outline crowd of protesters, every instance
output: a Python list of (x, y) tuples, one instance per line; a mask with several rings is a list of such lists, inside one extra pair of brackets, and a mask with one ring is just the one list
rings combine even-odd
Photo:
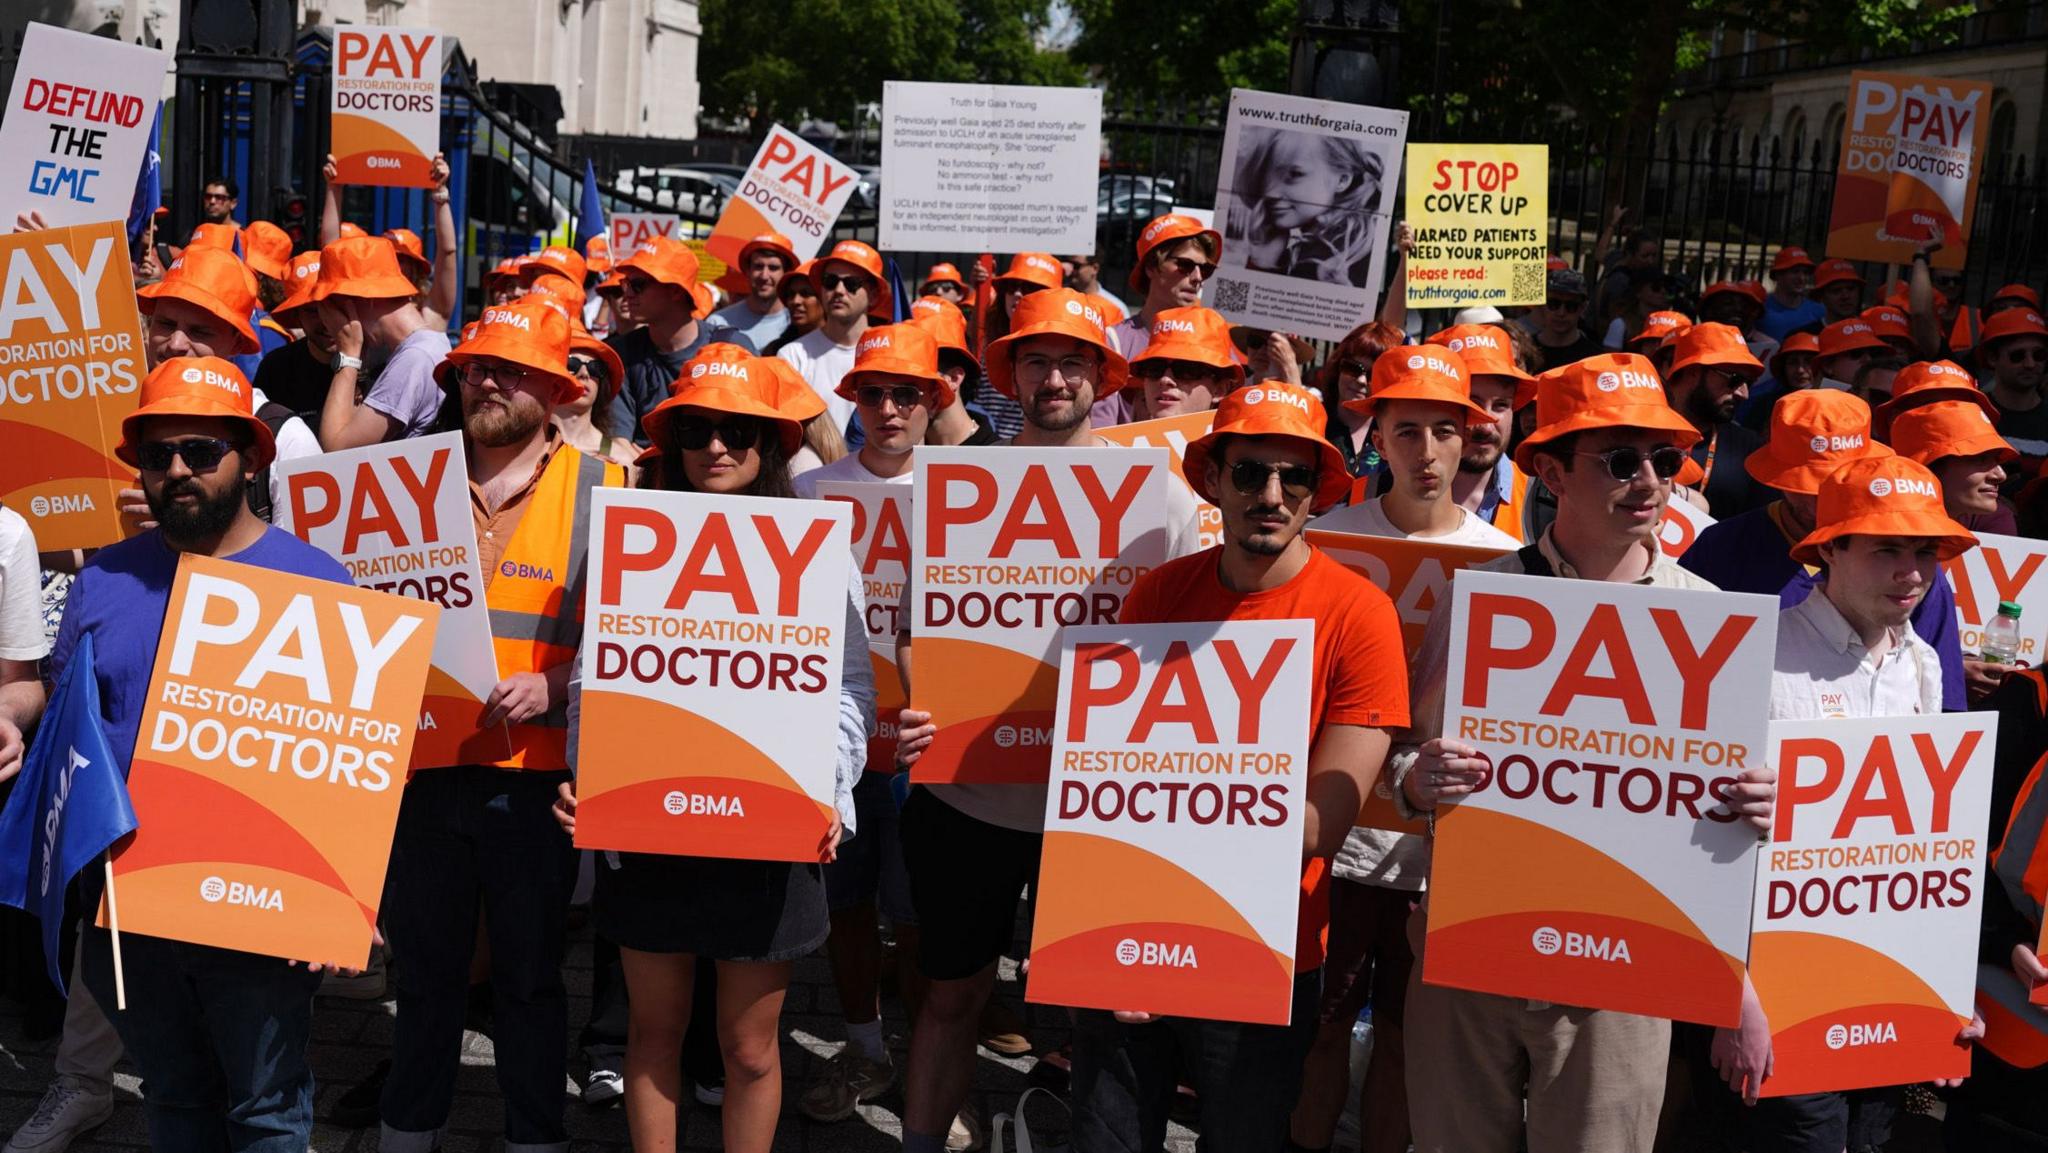
[[(186, 551), (346, 582), (336, 562), (269, 524), (275, 462), (449, 430), (462, 434), (501, 679), (485, 705), (515, 736), (506, 760), (419, 772), (405, 787), (372, 967), (360, 973), (129, 937), (130, 1008), (112, 1013), (108, 936), (82, 926), (51, 1085), (8, 1153), (57, 1153), (107, 1120), (123, 1053), (139, 1068), (155, 1148), (304, 1151), (315, 1113), (307, 1049), (322, 995), (394, 1000), (390, 1060), (333, 1100), (328, 1123), (375, 1128), (390, 1153), (440, 1149), (467, 1026), (491, 1033), (507, 1150), (567, 1150), (565, 1080), (593, 1107), (622, 1101), (635, 1149), (674, 1149), (685, 1095), (721, 1110), (725, 1148), (780, 1147), (782, 1006), (798, 958), (829, 958), (845, 1040), (815, 1078), (786, 1088), (809, 1125), (833, 1126), (900, 1092), (904, 1150), (982, 1148), (989, 1121), (970, 1105), (978, 1047), (1037, 1059), (1071, 1104), (1077, 1150), (1159, 1150), (1178, 1107), (1212, 1150), (1327, 1150), (1354, 1095), (1363, 1149), (1490, 1153), (1702, 1147), (1836, 1153), (1882, 1147), (1910, 1087), (1758, 1100), (1770, 1069), (1769, 1026), (1750, 996), (1740, 1028), (1722, 1030), (1436, 987), (1419, 980), (1430, 837), (1352, 826), (1363, 793), (1385, 781), (1403, 817), (1423, 818), (1475, 788), (1483, 763), (1441, 731), (1448, 617), (1440, 612), (1410, 667), (1387, 595), (1307, 544), (1306, 527), (1496, 549), (1500, 572), (1778, 595), (1784, 606), (1772, 716), (1820, 717), (1821, 689), (1853, 688), (1854, 715), (1992, 709), (2002, 718), (1991, 834), (2009, 847), (1985, 896), (1984, 958), (2032, 989), (2048, 983), (2035, 951), (2047, 875), (2032, 771), (2048, 746), (2048, 680), (1961, 649), (1954, 597), (1936, 567), (1985, 533), (2048, 534), (2048, 331), (2034, 287), (2010, 284), (1973, 304), (1923, 250), (1902, 283), (1872, 286), (1855, 265), (1777, 246), (1757, 279), (1697, 284), (1668, 269), (1656, 235), (1605, 236), (1586, 270), (1553, 258), (1541, 306), (1409, 315), (1398, 265), (1383, 309), (1332, 346), (1233, 325), (1202, 304), (1223, 238), (1191, 216), (1163, 215), (1140, 232), (1127, 284), (1105, 285), (1099, 256), (1032, 253), (929, 267), (910, 301), (893, 301), (883, 254), (847, 239), (804, 261), (783, 235), (753, 237), (714, 287), (692, 245), (659, 236), (626, 253), (553, 245), (486, 270), (477, 315), (457, 329), (457, 230), (439, 161), (428, 237), (345, 222), (332, 172), (317, 244), (300, 253), (276, 225), (235, 223), (235, 186), (208, 183), (203, 225), (136, 264), (149, 376), (122, 435), (147, 533), (92, 554), (40, 555), (21, 516), (0, 509), (0, 771), (14, 771), (51, 675), (93, 637), (106, 731), (124, 760), (134, 741), (177, 555)], [(572, 529), (598, 486), (813, 498), (821, 480), (909, 484), (918, 445), (1088, 447), (1110, 425), (1214, 410), (1212, 429), (1186, 447), (1188, 484), (1222, 511), (1222, 544), (1198, 548), (1193, 501), (1174, 505), (1170, 561), (1136, 585), (1126, 621), (1315, 618), (1313, 741), (1292, 1024), (1262, 1026), (1077, 1010), (1068, 1047), (1044, 1049), (996, 981), (1036, 878), (1046, 809), (1043, 785), (901, 786), (892, 773), (864, 771), (876, 702), (856, 586), (850, 593), (837, 751), (839, 832), (815, 865), (575, 851), (580, 555)], [(1972, 1026), (1973, 1076), (1940, 1089), (1950, 1149), (1987, 1149), (2048, 1115), (2040, 1046)], [(595, 936), (592, 1009), (573, 1046), (561, 965), (572, 918)], [(914, 765), (936, 732), (916, 693), (907, 629), (896, 772)], [(1856, 488), (1879, 473), (1938, 481), (1939, 495), (1874, 514)], [(1675, 562), (1655, 542), (1660, 513), (1682, 500), (1715, 520)], [(1746, 773), (1730, 807), (1768, 836), (1775, 778)], [(1377, 1041), (1361, 1087), (1347, 1065), (1353, 1025), (1369, 1009)], [(1607, 372), (1649, 373), (1662, 389), (1614, 393), (1595, 384)], [(883, 1031), (883, 997), (896, 997), (912, 1027), (899, 1049)], [(196, 364), (232, 386), (198, 390), (178, 371)], [(99, 897), (87, 870), (73, 911)]]

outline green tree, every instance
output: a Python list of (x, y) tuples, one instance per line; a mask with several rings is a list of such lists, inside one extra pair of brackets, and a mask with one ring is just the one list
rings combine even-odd
[(1290, 48), (1298, 7), (1296, 0), (1238, 0), (1232, 3), (1189, 3), (1185, 0), (1069, 0), (1069, 7), (1082, 26), (1071, 55), (1103, 76), (1112, 95), (1149, 98), (1223, 99), (1233, 86), (1283, 92), (1287, 81)]

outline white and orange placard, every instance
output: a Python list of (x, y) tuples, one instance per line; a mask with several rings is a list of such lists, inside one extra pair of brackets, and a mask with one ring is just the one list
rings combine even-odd
[[(1421, 644), (1429, 620), (1438, 603), (1447, 603), (1453, 575), (1461, 570), (1499, 557), (1500, 550), (1311, 529), (1305, 534), (1308, 542), (1388, 594), (1399, 614), (1405, 654), (1411, 659)], [(1421, 835), (1428, 831), (1423, 819), (1403, 819), (1393, 803), (1391, 773), (1380, 773), (1364, 801), (1357, 823), (1363, 826)]]
[(1992, 712), (1771, 722), (1771, 760), (1779, 772), (1773, 836), (1758, 872), (1749, 974), (1771, 1028), (1775, 1070), (1760, 1089), (1767, 1096), (1814, 1093), (1967, 1076), (1972, 1055), (1955, 1038), (1973, 1015), (1981, 898), (1987, 884), (1988, 822), (1997, 722)]
[[(163, 50), (31, 21), (23, 33), (7, 104), (0, 112), (0, 217), (10, 229), (16, 216), (34, 212), (52, 228), (127, 220), (162, 96), (171, 55)], [(0, 308), (16, 307), (10, 272), (8, 302)]]
[(1169, 452), (1174, 473), (1198, 505), (1197, 548), (1208, 549), (1223, 542), (1221, 509), (1201, 499), (1185, 476), (1184, 454), (1187, 443), (1208, 434), (1213, 424), (1214, 410), (1207, 411), (1128, 423), (1095, 430), (1099, 437), (1114, 444), (1135, 447), (1163, 447)]
[(330, 74), (331, 148), (342, 184), (433, 188), (432, 161), (440, 149), (441, 88), (444, 42), (437, 30), (366, 25), (335, 26)]
[(576, 834), (577, 847), (716, 857), (816, 862), (834, 819), (836, 750), (850, 579), (850, 510), (840, 502), (615, 489), (593, 492), (584, 636)]
[(1993, 620), (2001, 601), (2013, 602), (2021, 607), (2019, 664), (2039, 667), (2048, 649), (2048, 564), (2048, 541), (1980, 532), (1978, 546), (1944, 563), (1943, 567), (1955, 594), (1959, 625), (1959, 640), (1963, 653), (1979, 653), (1985, 627)]
[[(679, 216), (675, 213), (621, 212), (612, 213), (610, 220), (610, 243), (612, 252), (624, 254), (633, 252), (644, 242), (661, 237), (675, 238), (678, 233)], [(703, 276), (700, 268), (700, 279), (712, 279)]]
[(869, 740), (868, 771), (893, 772), (898, 716), (907, 703), (896, 661), (898, 619), (910, 562), (911, 489), (908, 485), (865, 482), (819, 482), (816, 487), (820, 498), (845, 502), (852, 508), (851, 542), (865, 599), (864, 612), (874, 677), (877, 718), (876, 732)]
[(1657, 539), (1660, 548), (1666, 556), (1675, 561), (1685, 555), (1701, 532), (1717, 522), (1707, 512), (1674, 492), (1666, 504), (1659, 521)]
[(440, 609), (429, 603), (188, 553), (182, 557), (165, 618), (127, 785), (140, 828), (113, 856), (114, 885), (122, 931), (306, 961), (363, 967), (368, 958)]
[(277, 462), (283, 494), (276, 516), (278, 526), (330, 553), (347, 567), (360, 587), (433, 602), (444, 609), (412, 750), (412, 769), (498, 762), (511, 756), (510, 736), (503, 724), (484, 726), (486, 700), (500, 678), (492, 641), (461, 434), (451, 432)]
[(1285, 620), (1076, 627), (1062, 636), (1056, 728), (1032, 944), (1028, 999), (1040, 1003), (1283, 1025), (1290, 1020), (1302, 863), (1302, 821), (1306, 792), (1314, 621)]
[(1005, 448), (921, 447), (915, 455), (913, 492), (912, 631), (915, 646), (913, 705), (931, 713), (939, 732), (912, 769), (917, 783), (1043, 783), (1047, 778), (1056, 705), (1060, 629), (1077, 625), (1114, 624), (1131, 585), (1165, 558), (1168, 487), (1175, 483), (1166, 450), (1154, 448)]
[(1739, 773), (1767, 764), (1766, 725), (1778, 610), (1776, 597), (1467, 571), (1455, 578), (1442, 735), (1475, 746), (1492, 767), (1482, 787), (1437, 815), (1424, 979), (1434, 984), (1722, 1026), (1737, 1024), (1760, 839), (1724, 802)]
[(773, 125), (741, 180), (739, 193), (728, 201), (706, 242), (709, 253), (724, 265), (736, 264), (740, 249), (753, 237), (772, 231), (786, 237), (799, 261), (812, 259), (824, 244), (827, 234), (856, 187), (858, 173), (778, 123)]
[(1844, 121), (1826, 245), (1827, 256), (1862, 261), (1907, 263), (1923, 240), (1938, 233), (1943, 244), (1930, 258), (1934, 267), (1961, 269), (1965, 260), (1991, 119), (1992, 85), (1954, 78), (1853, 71), (1850, 98)]
[(123, 417), (135, 410), (139, 385), (146, 374), (143, 338), (123, 222), (116, 221), (0, 236), (6, 288), (0, 303), (0, 437), (10, 447), (0, 455), (0, 502), (26, 517), (43, 551), (107, 546), (130, 533), (117, 508), (117, 492), (134, 483), (135, 470), (114, 457)]

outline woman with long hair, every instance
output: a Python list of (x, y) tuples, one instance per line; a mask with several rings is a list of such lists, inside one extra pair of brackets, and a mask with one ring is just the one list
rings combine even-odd
[(1319, 387), (1328, 417), (1326, 439), (1337, 447), (1353, 477), (1363, 476), (1377, 467), (1378, 458), (1369, 441), (1369, 417), (1346, 407), (1345, 402), (1365, 397), (1373, 365), (1388, 349), (1405, 343), (1404, 335), (1386, 322), (1375, 320), (1356, 327), (1342, 339), (1319, 373)]
[(1266, 130), (1239, 151), (1226, 235), (1229, 243), (1247, 246), (1247, 268), (1321, 282), (1364, 285), (1370, 272), (1374, 238), (1373, 217), (1381, 211), (1384, 161), (1360, 141), (1283, 129)]
[[(767, 1153), (773, 1141), (783, 1094), (778, 1024), (795, 961), (823, 945), (830, 927), (820, 865), (835, 859), (841, 836), (853, 832), (852, 786), (864, 768), (874, 713), (873, 681), (858, 584), (847, 593), (835, 768), (835, 820), (815, 862), (800, 863), (619, 852), (601, 856), (592, 913), (597, 933), (619, 946), (629, 1003), (624, 1075), (627, 1118), (633, 1147), (641, 1153), (663, 1153), (676, 1149), (683, 1037), (689, 1026), (696, 966), (701, 959), (716, 963), (716, 1032), (724, 1064), (723, 1147), (741, 1153)], [(643, 420), (656, 454), (643, 475), (643, 489), (793, 499), (788, 463), (803, 443), (803, 424), (823, 412), (822, 402), (795, 371), (778, 359), (749, 357), (732, 365), (742, 371), (695, 372), (712, 366), (707, 358), (686, 364), (681, 387)], [(564, 784), (556, 808), (558, 820), (573, 835), (576, 805), (573, 786)], [(693, 750), (650, 748), (650, 755), (689, 757)]]

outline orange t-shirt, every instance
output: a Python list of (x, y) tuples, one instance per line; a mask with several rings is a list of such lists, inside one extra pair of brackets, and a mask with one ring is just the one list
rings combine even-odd
[[(1389, 729), (1409, 724), (1407, 665), (1397, 610), (1382, 590), (1315, 549), (1297, 576), (1278, 588), (1243, 595), (1224, 588), (1216, 574), (1221, 545), (1169, 562), (1139, 580), (1124, 600), (1122, 622), (1129, 624), (1235, 620), (1308, 619), (1315, 622), (1310, 727), (1311, 748), (1326, 723)], [(1316, 857), (1304, 863), (1295, 957), (1297, 974), (1322, 966), (1329, 918), (1328, 861)]]

